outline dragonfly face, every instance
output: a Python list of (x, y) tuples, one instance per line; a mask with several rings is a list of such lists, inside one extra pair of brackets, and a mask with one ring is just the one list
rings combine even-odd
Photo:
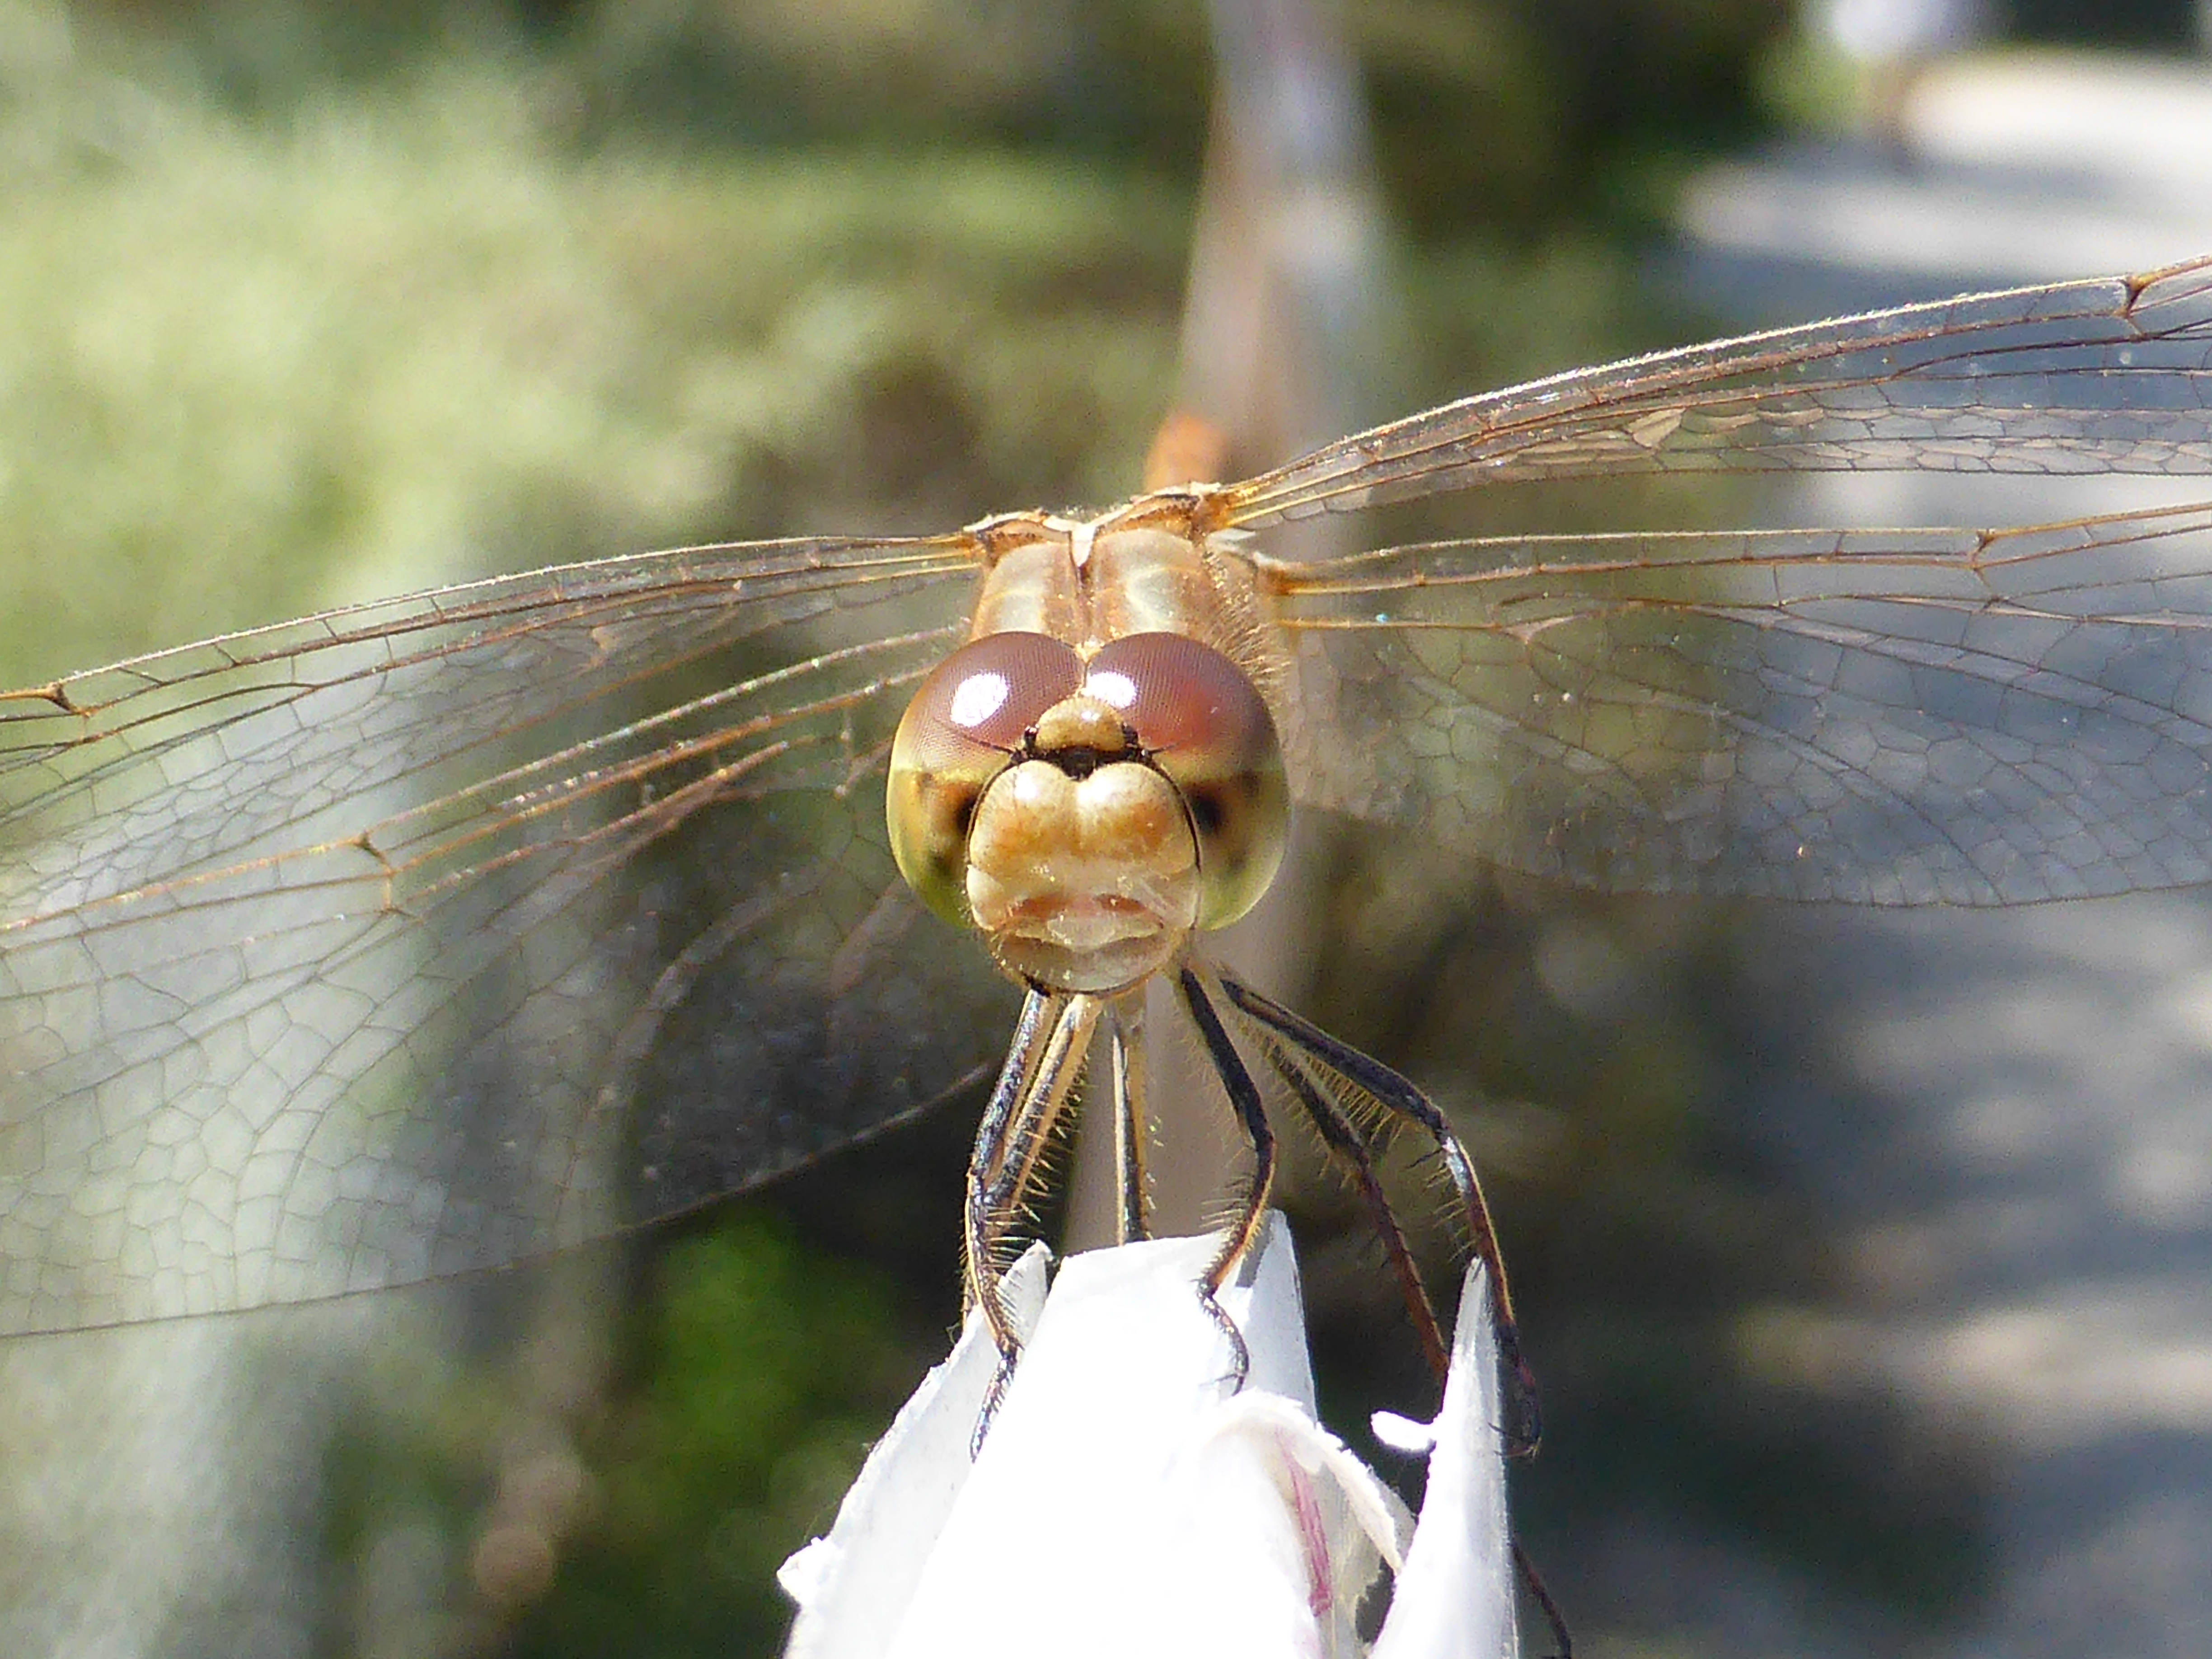
[[(1124, 992), (1168, 965), (1193, 930), (1223, 927), (1247, 913), (1265, 890), (1283, 856), (1290, 804), (1275, 722), (1258, 685), (1280, 682), (1254, 617), (1249, 565), (1189, 527), (1189, 497), (1148, 498), (1098, 522), (998, 521), (982, 538), (988, 562), (976, 609), (979, 635), (929, 675), (903, 716), (889, 758), (887, 811), (892, 849), (910, 885), (939, 915), (978, 927), (1002, 968), (1031, 986), (1097, 994)], [(1239, 663), (1206, 641), (1242, 652)], [(1180, 518), (1181, 532), (1156, 527)]]
[[(757, 1182), (992, 1075), (1014, 997), (984, 952), (951, 952), (900, 879), (879, 793), (908, 700), (967, 641), (1026, 629), (1070, 646), (1180, 632), (1243, 670), (1280, 738), (1289, 793), (1304, 802), (1413, 829), (1508, 867), (1612, 890), (1892, 902), (2021, 902), (2212, 880), (2212, 504), (2021, 526), (1486, 538), (1290, 563), (1232, 537), (1288, 518), (1491, 483), (1684, 471), (2212, 473), (2212, 262), (2143, 276), (1987, 295), (1668, 353), (1474, 398), (1344, 440), (1272, 471), (1088, 534), (1029, 514), (933, 538), (804, 541), (686, 550), (497, 580), (255, 631), (0, 696), (0, 1332), (61, 1329), (331, 1295), (501, 1265), (607, 1234)], [(1066, 589), (975, 586), (979, 569), (1151, 554), (1154, 540), (1195, 548), (1235, 603), (1210, 632), (1144, 623), (1194, 568), (1111, 588), (1127, 618), (1041, 623)], [(1236, 903), (1269, 860), (1264, 763), (1236, 891), (1210, 897), (1207, 849), (1152, 871), (1153, 957)], [(1067, 748), (1169, 758), (1179, 744), (1109, 732), (1094, 708)], [(939, 822), (923, 820), (924, 894), (971, 907), (965, 872), (946, 888)], [(1238, 715), (1219, 751), (1236, 776), (1253, 723)], [(674, 1042), (690, 1010), (712, 1008), (706, 1042)]]

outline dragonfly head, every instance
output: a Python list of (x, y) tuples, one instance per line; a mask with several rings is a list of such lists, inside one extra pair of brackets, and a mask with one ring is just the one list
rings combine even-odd
[(1224, 927), (1245, 913), (1264, 891), (1282, 857), (1289, 801), (1279, 742), (1266, 704), (1241, 671), (1219, 653), (1182, 635), (1146, 633), (1111, 641), (1089, 655), (1044, 634), (1005, 633), (972, 641), (929, 675), (908, 708), (891, 751), (887, 807), (893, 851), (909, 884), (939, 914), (981, 930), (1002, 967), (1033, 986), (1104, 994), (1131, 987), (1171, 962), (1193, 929)]

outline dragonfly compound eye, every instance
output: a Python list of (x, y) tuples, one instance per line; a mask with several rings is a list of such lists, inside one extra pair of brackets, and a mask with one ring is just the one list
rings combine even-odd
[(893, 848), (907, 880), (937, 913), (980, 928), (1003, 967), (1033, 986), (1103, 994), (1122, 990), (1168, 964), (1192, 928), (1225, 926), (1257, 900), (1280, 860), (1287, 818), (1287, 791), (1273, 720), (1250, 681), (1224, 657), (1180, 635), (1137, 635), (1107, 644), (1085, 665), (1073, 649), (1040, 634), (992, 635), (962, 649), (924, 681), (903, 718), (891, 753), (887, 802)]
[(1073, 648), (1043, 634), (1012, 632), (991, 635), (963, 647), (927, 676), (909, 702), (895, 736), (887, 777), (887, 818), (893, 854), (905, 880), (932, 910), (960, 926), (970, 921), (965, 891), (969, 835), (977, 805), (987, 786), (1017, 760), (1029, 732), (1048, 709), (1069, 698), (1081, 685), (1083, 666)]
[(1218, 928), (1241, 918), (1265, 892), (1281, 861), (1286, 842), (1290, 798), (1279, 741), (1269, 708), (1245, 672), (1223, 654), (1183, 635), (1153, 633), (1125, 636), (1103, 647), (1088, 664), (1084, 690), (1118, 710), (1151, 763), (1174, 782), (1189, 815), (1197, 843), (1200, 879), (1199, 928)]

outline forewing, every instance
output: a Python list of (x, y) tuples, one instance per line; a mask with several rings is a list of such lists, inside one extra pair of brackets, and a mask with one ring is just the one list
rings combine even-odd
[(1373, 818), (1406, 822), (1516, 869), (1610, 890), (1897, 903), (2002, 903), (2182, 885), (2212, 877), (2212, 506), (2004, 531), (1800, 532), (1498, 539), (1409, 547), (1322, 563), (1267, 568), (1297, 672), (1297, 714), (1289, 737), (1294, 784), (1307, 799)]
[(2212, 258), (2141, 276), (2082, 281), (1952, 300), (1656, 354), (1466, 399), (1340, 441), (1212, 496), (1216, 524), (1243, 526), (1493, 483), (1699, 470), (1927, 471), (1964, 473), (2212, 472)]
[(1006, 1000), (981, 955), (906, 902), (885, 848), (878, 770), (907, 687), (957, 641), (974, 580), (970, 547), (959, 538), (921, 542), (799, 542), (646, 556), (474, 585), (233, 636), (0, 699), (0, 1332), (60, 1328), (322, 1296), (504, 1264), (675, 1211), (766, 1177), (961, 1085), (1005, 1039)]

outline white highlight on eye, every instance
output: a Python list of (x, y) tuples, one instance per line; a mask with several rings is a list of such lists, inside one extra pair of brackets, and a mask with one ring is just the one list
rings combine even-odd
[(975, 673), (964, 679), (953, 693), (948, 716), (953, 726), (970, 730), (988, 720), (1005, 705), (1011, 694), (1011, 684), (1004, 674), (994, 672)]
[(1109, 670), (1091, 672), (1087, 678), (1085, 689), (1086, 693), (1118, 709), (1127, 710), (1137, 701), (1138, 691), (1133, 681), (1128, 675), (1116, 671)]

